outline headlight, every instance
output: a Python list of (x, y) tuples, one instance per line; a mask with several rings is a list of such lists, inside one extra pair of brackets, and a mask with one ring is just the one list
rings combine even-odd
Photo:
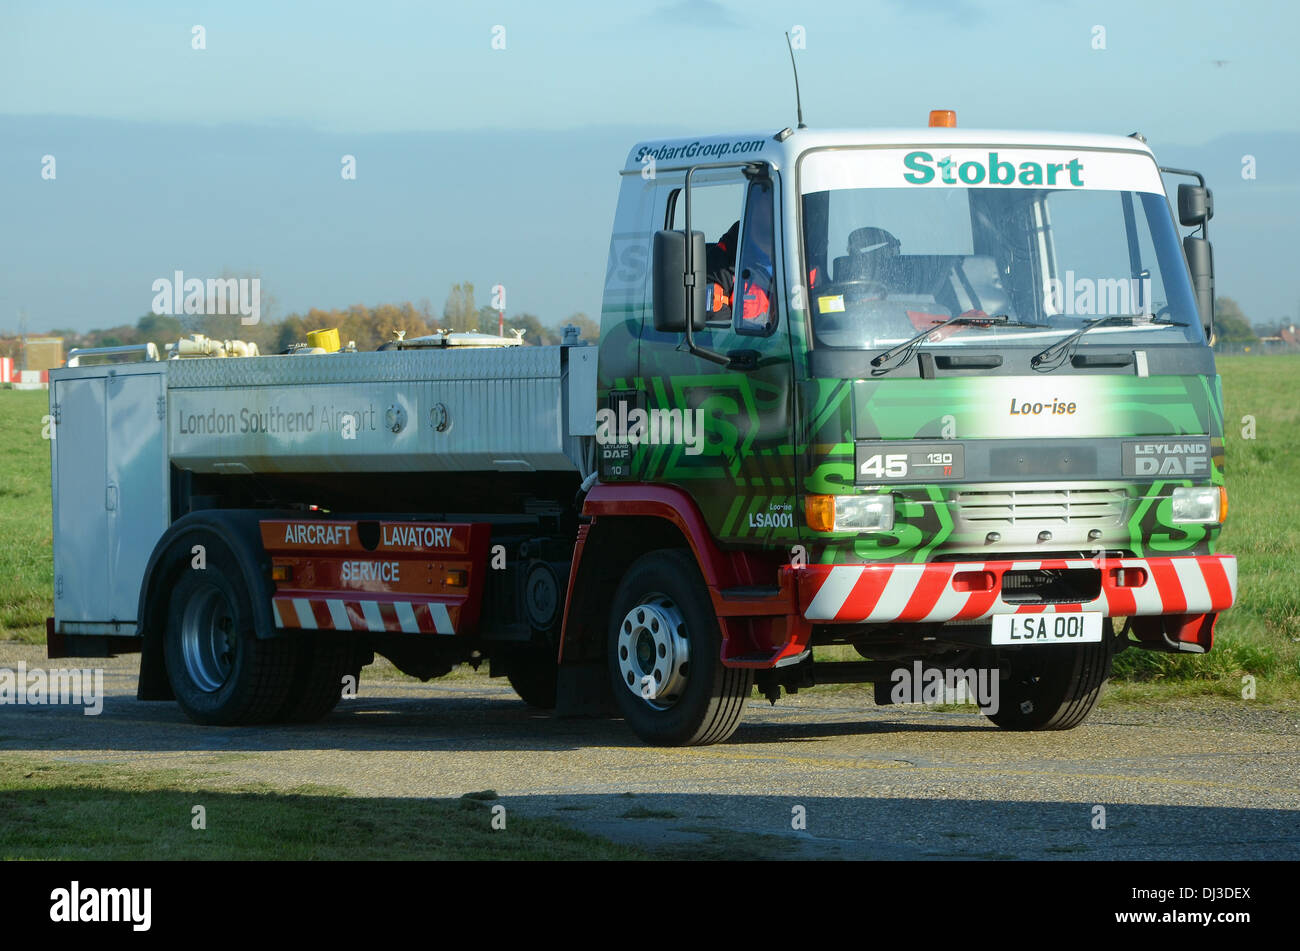
[(1172, 495), (1172, 521), (1179, 524), (1198, 523), (1220, 523), (1226, 513), (1226, 491), (1219, 487), (1204, 487), (1198, 488), (1180, 487), (1174, 489)]
[(886, 494), (847, 496), (807, 495), (805, 508), (808, 525), (816, 531), (836, 532), (857, 531), (890, 531), (894, 526), (894, 507), (893, 496)]

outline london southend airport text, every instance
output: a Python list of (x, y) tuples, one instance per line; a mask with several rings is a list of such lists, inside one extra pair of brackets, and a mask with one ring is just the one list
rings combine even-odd
[(179, 413), (179, 435), (224, 435), (229, 434), (313, 432), (340, 432), (350, 426), (356, 431), (377, 429), (377, 411), (372, 405), (365, 409), (340, 410), (336, 407), (324, 406), (304, 411), (260, 410), (241, 408), (238, 414), (218, 412), (214, 409), (205, 414)]

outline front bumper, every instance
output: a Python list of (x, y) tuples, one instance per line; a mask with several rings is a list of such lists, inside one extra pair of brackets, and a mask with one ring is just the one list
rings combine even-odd
[[(1064, 559), (1031, 561), (950, 562), (915, 564), (809, 565), (796, 571), (799, 606), (806, 621), (820, 624), (907, 623), (976, 621), (1000, 614), (1090, 611), (1114, 617), (1213, 615), (1233, 605), (1237, 586), (1236, 558), (1230, 554), (1176, 557)], [(1003, 599), (1003, 577), (1006, 572), (1034, 569), (1098, 569), (1102, 578), (1098, 597), (1075, 603), (1013, 603)]]

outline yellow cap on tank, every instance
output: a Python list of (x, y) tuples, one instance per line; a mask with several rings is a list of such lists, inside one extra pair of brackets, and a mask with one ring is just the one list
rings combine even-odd
[(340, 342), (339, 333), (337, 328), (312, 331), (307, 333), (307, 342), (309, 346), (323, 349), (327, 352), (337, 352), (340, 348)]

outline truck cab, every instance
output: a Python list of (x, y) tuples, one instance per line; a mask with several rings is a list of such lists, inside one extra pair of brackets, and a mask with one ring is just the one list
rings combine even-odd
[[(599, 475), (586, 509), (598, 519), (637, 510), (653, 486), (687, 535), (719, 619), (724, 667), (751, 670), (767, 696), (829, 679), (875, 681), (877, 702), (888, 702), (907, 664), (991, 668), (1002, 696), (991, 720), (1012, 729), (1069, 728), (1093, 706), (1115, 650), (1129, 646), (1196, 653), (1210, 650), (1215, 619), (1236, 594), (1235, 560), (1214, 550), (1225, 512), (1222, 397), (1211, 348), (1212, 272), (1205, 228), (1213, 209), (1205, 183), (1180, 186), (1178, 224), (1157, 162), (1141, 137), (959, 129), (943, 124), (920, 129), (777, 132), (640, 142), (626, 157), (607, 269), (599, 360)], [(620, 700), (628, 717), (645, 716), (642, 680), (665, 672), (632, 656)], [(852, 644), (862, 662), (814, 664), (813, 647)], [(650, 654), (674, 648), (649, 640)], [(1183, 238), (1177, 225), (1202, 229)]]

